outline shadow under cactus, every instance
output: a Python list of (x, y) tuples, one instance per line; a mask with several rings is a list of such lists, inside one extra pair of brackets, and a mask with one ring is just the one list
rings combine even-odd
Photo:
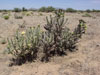
[[(35, 59), (36, 61), (37, 56), (37, 52), (36, 52), (32, 55), (29, 53), (23, 56), (16, 58), (12, 58), (11, 61), (12, 61), (9, 65), (10, 67), (14, 65), (21, 65), (27, 62), (34, 62)], [(34, 56), (33, 57), (33, 55), (34, 55)]]

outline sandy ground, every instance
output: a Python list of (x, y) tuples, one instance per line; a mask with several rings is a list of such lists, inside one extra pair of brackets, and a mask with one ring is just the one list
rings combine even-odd
[[(26, 63), (20, 66), (14, 66), (10, 67), (8, 66), (10, 62), (11, 56), (7, 54), (4, 54), (4, 50), (5, 50), (7, 44), (1, 44), (0, 42), (0, 75), (100, 75), (100, 13), (90, 13), (92, 17), (83, 17), (81, 16), (85, 13), (65, 13), (67, 19), (68, 17), (68, 27), (71, 27), (72, 30), (77, 26), (79, 18), (80, 19), (84, 19), (82, 20), (86, 21), (87, 27), (87, 31), (85, 35), (83, 36), (78, 45), (78, 51), (72, 53), (68, 53), (68, 55), (67, 56), (59, 57), (55, 57), (51, 59), (51, 62), (45, 63), (40, 62)], [(15, 14), (13, 13), (12, 12), (9, 20), (4, 20), (4, 18), (2, 18), (2, 13), (0, 13), (0, 40), (1, 40), (8, 37), (12, 37), (15, 33), (17, 29), (24, 30), (19, 28), (19, 24), (22, 24), (24, 20), (26, 23), (26, 28), (30, 27), (31, 26), (41, 25), (42, 28), (44, 26), (46, 22), (45, 17), (53, 13), (41, 13), (44, 15), (40, 16), (38, 12), (37, 14), (34, 11), (32, 16), (24, 16), (23, 19), (15, 19), (13, 15)]]

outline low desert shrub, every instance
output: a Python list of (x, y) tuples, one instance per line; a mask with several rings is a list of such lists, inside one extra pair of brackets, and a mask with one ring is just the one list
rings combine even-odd
[(23, 6), (22, 11), (29, 11), (24, 7)]
[(29, 11), (28, 13), (27, 11), (25, 15), (28, 16), (32, 16), (33, 14), (33, 12)]
[(46, 12), (51, 12), (55, 11), (55, 8), (51, 6), (49, 6), (48, 8), (47, 6)]
[(82, 17), (93, 17), (88, 13), (84, 13), (86, 14), (82, 15)]
[(33, 16), (35, 14), (31, 11), (23, 11), (22, 14), (24, 16)]
[(93, 9), (92, 12), (100, 12), (100, 10)]
[[(72, 52), (73, 51), (76, 49), (76, 43), (78, 43), (78, 40), (83, 36), (81, 35), (85, 33), (86, 27), (85, 22), (83, 20), (79, 20), (79, 24), (78, 25), (75, 29), (76, 30), (72, 31), (66, 26), (65, 25), (67, 21), (67, 18), (65, 21), (64, 12), (60, 10), (55, 12), (56, 15), (53, 18), (51, 15), (49, 19), (47, 16), (46, 21), (47, 19), (47, 23), (44, 27), (45, 31), (43, 31), (40, 27), (40, 25), (39, 25), (36, 27), (32, 27), (28, 29), (24, 32), (21, 32), (21, 33), (17, 31), (16, 35), (12, 39), (8, 39), (8, 45), (7, 49), (8, 53), (14, 55), (15, 57), (15, 59), (19, 59), (21, 63), (24, 59), (24, 63), (26, 61), (31, 61), (29, 60), (33, 61), (34, 59), (38, 59), (37, 58), (42, 52), (41, 61), (48, 61), (51, 59), (49, 58), (56, 55), (59, 56), (65, 55), (68, 50)], [(17, 61), (18, 63), (18, 60)]]
[(28, 11), (26, 14), (26, 16), (30, 16), (31, 15)]
[(3, 16), (5, 20), (8, 20), (10, 18), (8, 17), (10, 16), (6, 15), (4, 16)]
[(21, 15), (19, 15), (15, 13), (14, 16), (15, 19), (23, 19), (23, 16)]
[(41, 12), (45, 12), (46, 11), (46, 7), (42, 7), (38, 10)]
[(6, 42), (6, 39), (2, 39), (0, 42), (2, 44), (6, 44), (7, 40)]
[(73, 13), (71, 12), (76, 12), (78, 11), (72, 8), (68, 8), (67, 7), (66, 12), (70, 12)]
[(19, 8), (14, 8), (14, 10), (12, 11), (17, 12), (21, 12), (21, 9)]
[(48, 7), (42, 7), (38, 10), (41, 12), (52, 12), (56, 10), (54, 7), (50, 6)]
[(43, 14), (41, 13), (39, 13), (39, 16), (43, 16)]
[(93, 12), (91, 10), (87, 9), (86, 12), (88, 13)]
[(26, 26), (26, 20), (25, 22), (24, 20), (22, 24), (19, 24), (19, 28), (25, 28)]

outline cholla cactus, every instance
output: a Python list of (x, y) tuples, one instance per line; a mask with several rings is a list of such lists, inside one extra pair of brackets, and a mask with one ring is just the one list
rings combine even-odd
[[(13, 55), (17, 58), (20, 59), (18, 58), (23, 59), (27, 58), (28, 55), (29, 56), (31, 57), (31, 61), (35, 56), (36, 59), (37, 55), (37, 52), (39, 51), (37, 51), (40, 44), (39, 44), (41, 37), (40, 30), (40, 26), (37, 27), (33, 29), (34, 28), (31, 28), (27, 30), (22, 32), (18, 32), (18, 30), (14, 38), (10, 39), (8, 39), (8, 45), (7, 49), (8, 53)], [(25, 59), (27, 60), (29, 59)]]
[(67, 19), (65, 20), (64, 16), (64, 12), (61, 10), (57, 11), (54, 13), (56, 14), (55, 17), (50, 16), (50, 19), (46, 18), (47, 22), (48, 23), (44, 26), (45, 30), (44, 32), (41, 28), (40, 30), (40, 25), (39, 25), (36, 27), (32, 27), (26, 30), (27, 31), (19, 32), (17, 30), (17, 32), (14, 38), (10, 39), (8, 39), (8, 53), (12, 54), (13, 55), (17, 58), (20, 58), (21, 60), (25, 59), (23, 60), (34, 60), (32, 59), (37, 58), (38, 53), (44, 53), (44, 56), (42, 57), (42, 61), (49, 61), (49, 58), (52, 56), (57, 55), (61, 55), (59, 56), (66, 54), (66, 52), (67, 50), (72, 51), (76, 48), (76, 44), (78, 41), (82, 36), (82, 34), (84, 34), (86, 30), (86, 26), (84, 21), (83, 20), (79, 20), (79, 24), (72, 33), (69, 28), (65, 26), (65, 25), (67, 21)]
[[(66, 53), (66, 49), (67, 50), (73, 51), (74, 48), (75, 50), (76, 44), (77, 43), (79, 38), (81, 38), (82, 34), (85, 33), (86, 25), (85, 27), (85, 22), (82, 20), (79, 21), (79, 25), (78, 26), (74, 31), (75, 32), (71, 32), (69, 28), (63, 25), (65, 25), (67, 21), (67, 19), (65, 20), (64, 16), (64, 12), (61, 10), (57, 11), (54, 13), (56, 14), (55, 17), (50, 16), (50, 19), (46, 18), (47, 19), (47, 23), (44, 27), (46, 30), (45, 34), (46, 33), (48, 33), (44, 35), (47, 37), (43, 39), (44, 48), (45, 56), (44, 55), (43, 60), (49, 60), (49, 57), (53, 55), (62, 55)], [(50, 41), (46, 40), (49, 39), (50, 39)]]
[[(79, 20), (79, 26), (78, 24), (77, 28), (74, 28), (76, 29), (72, 32), (71, 33), (68, 29), (67, 32), (64, 32), (64, 40), (63, 38), (64, 42), (63, 40), (63, 45), (65, 49), (70, 49), (68, 50), (72, 51), (76, 48), (76, 44), (78, 41), (82, 36), (82, 34), (85, 34), (86, 28), (85, 22), (83, 20)], [(66, 36), (66, 34), (67, 34), (67, 35)]]

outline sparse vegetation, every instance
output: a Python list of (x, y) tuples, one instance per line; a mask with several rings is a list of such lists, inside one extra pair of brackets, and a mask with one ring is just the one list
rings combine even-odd
[(41, 12), (51, 12), (55, 11), (55, 8), (51, 6), (47, 7), (42, 7), (38, 10)]
[(8, 14), (7, 16), (6, 14), (4, 17), (5, 20), (8, 20), (9, 18)]
[(19, 15), (15, 13), (14, 16), (15, 19), (23, 19), (23, 16)]
[(46, 11), (48, 12), (52, 12), (55, 11), (55, 8), (51, 6), (47, 7)]
[(31, 14), (32, 13), (28, 12), (27, 11), (26, 16), (30, 16)]
[(39, 10), (39, 11), (44, 12), (46, 11), (46, 7), (41, 7)]
[[(3, 9), (5, 10), (0, 10), (0, 12), (10, 12), (8, 11), (21, 12), (32, 11), (36, 12), (34, 11), (45, 12), (52, 12), (59, 9), (60, 8), (56, 8), (51, 6), (45, 7), (45, 6), (38, 9), (32, 8), (26, 9), (25, 7), (19, 8), (14, 8), (13, 10), (9, 10)], [(94, 9), (90, 10), (92, 9), (82, 10), (77, 10), (72, 8), (69, 8), (65, 9), (61, 9), (67, 12), (83, 12), (81, 13), (86, 12), (88, 13), (93, 12), (100, 12), (100, 10)]]
[(19, 28), (25, 28), (26, 24), (25, 20), (24, 22), (23, 20), (23, 24), (19, 24)]
[(23, 6), (22, 11), (26, 11), (28, 10), (24, 7)]
[(100, 12), (100, 10), (93, 9), (92, 12)]
[(2, 43), (0, 44), (6, 44), (6, 39), (2, 39), (0, 42)]
[(84, 13), (86, 14), (82, 15), (82, 17), (93, 17), (88, 13)]
[(100, 75), (100, 0), (69, 0), (71, 1), (65, 0), (0, 0), (0, 52), (0, 75)]
[(41, 55), (39, 54), (43, 53), (43, 56), (41, 56), (41, 60), (44, 61), (48, 61), (51, 59), (49, 58), (56, 55), (60, 56), (65, 55), (68, 50), (71, 51), (72, 51), (76, 49), (76, 44), (78, 41), (82, 36), (82, 34), (86, 33), (85, 32), (86, 26), (84, 21), (82, 20), (79, 21), (79, 24), (77, 28), (72, 32), (71, 32), (69, 28), (65, 26), (65, 25), (67, 21), (67, 19), (65, 20), (64, 16), (64, 12), (60, 10), (58, 11), (56, 11), (55, 14), (56, 14), (55, 17), (50, 16), (50, 19), (46, 18), (47, 19), (47, 23), (44, 27), (46, 31), (43, 31), (40, 27), (40, 25), (39, 25), (36, 27), (32, 27), (28, 29), (25, 31), (21, 32), (17, 31), (16, 34), (12, 39), (8, 39), (8, 43), (7, 50), (8, 53), (14, 55), (15, 57), (14, 62), (15, 60), (16, 64), (21, 64), (26, 62), (27, 61), (34, 61), (32, 60), (37, 59), (38, 55)]
[(41, 13), (39, 13), (39, 16), (43, 16), (43, 14)]
[(92, 11), (88, 9), (87, 8), (86, 12), (89, 13)]
[(76, 12), (78, 11), (72, 8), (68, 8), (67, 7), (66, 12)]
[(14, 10), (12, 11), (17, 12), (21, 12), (21, 9), (19, 8), (14, 8)]

